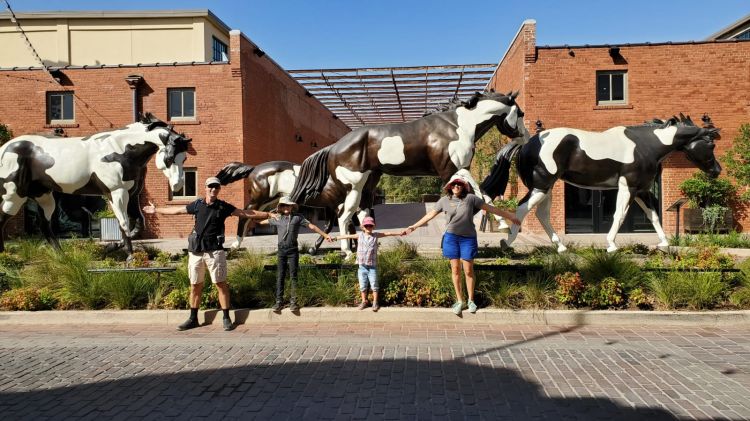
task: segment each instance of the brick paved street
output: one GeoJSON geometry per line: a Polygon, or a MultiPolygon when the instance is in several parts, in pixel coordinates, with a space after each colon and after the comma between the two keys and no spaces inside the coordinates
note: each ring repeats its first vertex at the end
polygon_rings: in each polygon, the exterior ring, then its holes
{"type": "Polygon", "coordinates": [[[750,329],[667,328],[663,329],[465,325],[451,324],[271,324],[239,326],[234,332],[224,332],[214,325],[180,333],[166,327],[112,326],[59,327],[45,326],[0,326],[0,413],[4,419],[57,419],[78,417],[92,419],[236,418],[373,419],[641,419],[750,419],[750,329]]]}

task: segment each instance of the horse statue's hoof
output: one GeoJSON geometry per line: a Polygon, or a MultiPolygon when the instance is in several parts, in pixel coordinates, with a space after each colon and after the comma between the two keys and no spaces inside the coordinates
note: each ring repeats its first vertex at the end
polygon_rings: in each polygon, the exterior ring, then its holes
{"type": "Polygon", "coordinates": [[[608,247],[607,250],[608,253],[613,253],[617,251],[618,249],[619,248],[615,245],[612,245],[608,247]]]}
{"type": "Polygon", "coordinates": [[[561,244],[559,244],[557,248],[557,252],[559,253],[563,253],[567,251],[568,250],[567,247],[561,244]]]}
{"type": "Polygon", "coordinates": [[[316,255],[318,250],[318,249],[314,247],[311,247],[307,250],[309,255],[316,255]]]}
{"type": "Polygon", "coordinates": [[[241,244],[240,242],[235,240],[234,243],[233,241],[229,247],[229,248],[235,250],[239,248],[241,244]]]}
{"type": "Polygon", "coordinates": [[[500,241],[500,247],[503,252],[507,251],[512,248],[511,247],[506,241],[504,239],[500,241]]]}

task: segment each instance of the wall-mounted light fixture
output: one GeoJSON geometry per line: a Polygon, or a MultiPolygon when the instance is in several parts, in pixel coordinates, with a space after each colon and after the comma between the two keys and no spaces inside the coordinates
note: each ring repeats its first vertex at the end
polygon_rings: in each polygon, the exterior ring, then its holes
{"type": "Polygon", "coordinates": [[[55,127],[53,131],[54,136],[65,137],[66,137],[66,135],[64,129],[61,127],[55,127]]]}
{"type": "Polygon", "coordinates": [[[295,141],[298,142],[303,142],[303,139],[301,135],[299,134],[295,134],[295,141]]]}
{"type": "Polygon", "coordinates": [[[572,57],[575,57],[575,52],[571,49],[569,47],[568,51],[568,55],[572,57]]]}
{"type": "Polygon", "coordinates": [[[318,145],[316,141],[311,141],[310,144],[311,147],[316,148],[318,147],[318,145]]]}
{"type": "Polygon", "coordinates": [[[622,57],[620,53],[620,48],[616,46],[611,46],[609,49],[609,55],[614,59],[620,58],[622,57]]]}

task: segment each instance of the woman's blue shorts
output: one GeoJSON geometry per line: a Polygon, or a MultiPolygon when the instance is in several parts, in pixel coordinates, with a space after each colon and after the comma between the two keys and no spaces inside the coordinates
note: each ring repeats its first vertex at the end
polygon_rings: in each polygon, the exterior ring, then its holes
{"type": "Polygon", "coordinates": [[[449,259],[473,260],[476,256],[478,251],[478,246],[477,237],[470,237],[462,236],[446,232],[443,237],[442,246],[443,256],[449,259]]]}

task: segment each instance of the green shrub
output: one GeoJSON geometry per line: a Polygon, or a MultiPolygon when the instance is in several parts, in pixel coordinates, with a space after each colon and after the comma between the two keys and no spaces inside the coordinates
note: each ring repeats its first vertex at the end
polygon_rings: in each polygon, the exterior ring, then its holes
{"type": "Polygon", "coordinates": [[[566,272],[555,276],[555,281],[557,285],[555,292],[556,299],[562,304],[570,306],[577,307],[583,304],[582,293],[584,292],[585,286],[579,274],[580,273],[566,272]]]}
{"type": "Polygon", "coordinates": [[[107,304],[117,309],[126,309],[145,308],[149,301],[149,298],[155,294],[159,284],[153,274],[133,272],[112,272],[99,275],[101,292],[106,299],[107,304]]]}
{"type": "Polygon", "coordinates": [[[559,274],[570,272],[574,273],[579,272],[575,258],[577,257],[572,253],[556,253],[558,252],[552,248],[553,252],[546,254],[533,253],[536,255],[538,264],[542,264],[542,268],[541,272],[545,279],[551,281],[559,274]]]}
{"type": "Polygon", "coordinates": [[[615,308],[622,307],[625,303],[625,299],[622,285],[615,278],[609,277],[606,278],[597,285],[597,308],[615,308]]]}
{"type": "Polygon", "coordinates": [[[547,279],[535,274],[528,277],[526,282],[522,287],[522,305],[524,308],[545,309],[551,307],[551,297],[554,289],[547,279]]]}
{"type": "Polygon", "coordinates": [[[230,287],[232,304],[234,308],[249,308],[260,307],[272,304],[275,285],[273,281],[276,274],[271,272],[265,273],[263,269],[264,263],[264,257],[260,254],[243,253],[236,260],[234,264],[230,266],[228,274],[228,282],[230,287]]]}
{"type": "Polygon", "coordinates": [[[729,297],[729,301],[732,305],[741,309],[750,309],[750,287],[744,286],[734,291],[729,297]]]}
{"type": "Polygon", "coordinates": [[[586,249],[581,251],[581,256],[583,261],[579,268],[581,276],[587,282],[594,284],[598,284],[607,278],[615,278],[628,288],[633,288],[640,285],[644,282],[642,272],[630,255],[620,252],[610,253],[602,249],[586,249]]]}
{"type": "MultiPolygon", "coordinates": [[[[359,296],[358,289],[358,283],[355,271],[328,271],[316,269],[302,269],[299,274],[299,278],[297,284],[297,303],[302,306],[324,306],[322,305],[334,306],[347,305],[355,302],[359,296]]],[[[285,294],[288,298],[291,293],[288,279],[285,294]]]]}
{"type": "Polygon", "coordinates": [[[653,299],[641,288],[635,288],[628,293],[628,301],[630,305],[642,310],[648,310],[653,308],[653,299]]]}
{"type": "Polygon", "coordinates": [[[728,286],[722,279],[720,273],[702,272],[669,272],[661,276],[654,276],[650,282],[651,289],[660,305],[669,309],[673,309],[686,307],[694,310],[713,308],[723,300],[728,290],[728,286]]]}
{"type": "Polygon", "coordinates": [[[499,308],[505,308],[516,309],[520,308],[524,297],[524,292],[523,287],[516,283],[512,282],[499,282],[492,291],[487,294],[492,305],[499,308]]]}
{"type": "Polygon", "coordinates": [[[57,301],[53,294],[47,288],[37,289],[33,287],[23,287],[4,292],[0,298],[0,309],[7,311],[30,311],[49,310],[54,308],[57,301]]]}
{"type": "Polygon", "coordinates": [[[185,309],[189,308],[189,287],[184,286],[182,287],[174,288],[165,296],[162,302],[163,307],[167,309],[185,309]]]}
{"type": "Polygon", "coordinates": [[[0,123],[0,146],[4,144],[13,138],[13,133],[11,129],[6,124],[0,123]]]}
{"type": "Polygon", "coordinates": [[[706,208],[712,206],[718,206],[725,207],[729,205],[736,194],[736,188],[731,181],[725,178],[712,178],[701,171],[696,171],[692,176],[681,183],[678,187],[682,193],[689,201],[689,205],[693,208],[706,208]]]}
{"type": "Polygon", "coordinates": [[[316,264],[316,260],[315,259],[312,255],[306,254],[300,254],[299,257],[299,264],[302,265],[312,265],[316,264]]]}
{"type": "Polygon", "coordinates": [[[329,251],[329,252],[323,255],[322,258],[322,262],[326,264],[339,264],[339,265],[344,263],[344,257],[340,252],[336,251],[329,251]]]}
{"type": "Polygon", "coordinates": [[[707,234],[687,234],[681,235],[678,239],[673,236],[670,240],[670,245],[679,246],[712,245],[727,248],[750,248],[750,235],[745,234],[734,231],[724,234],[713,233],[707,234]]]}

